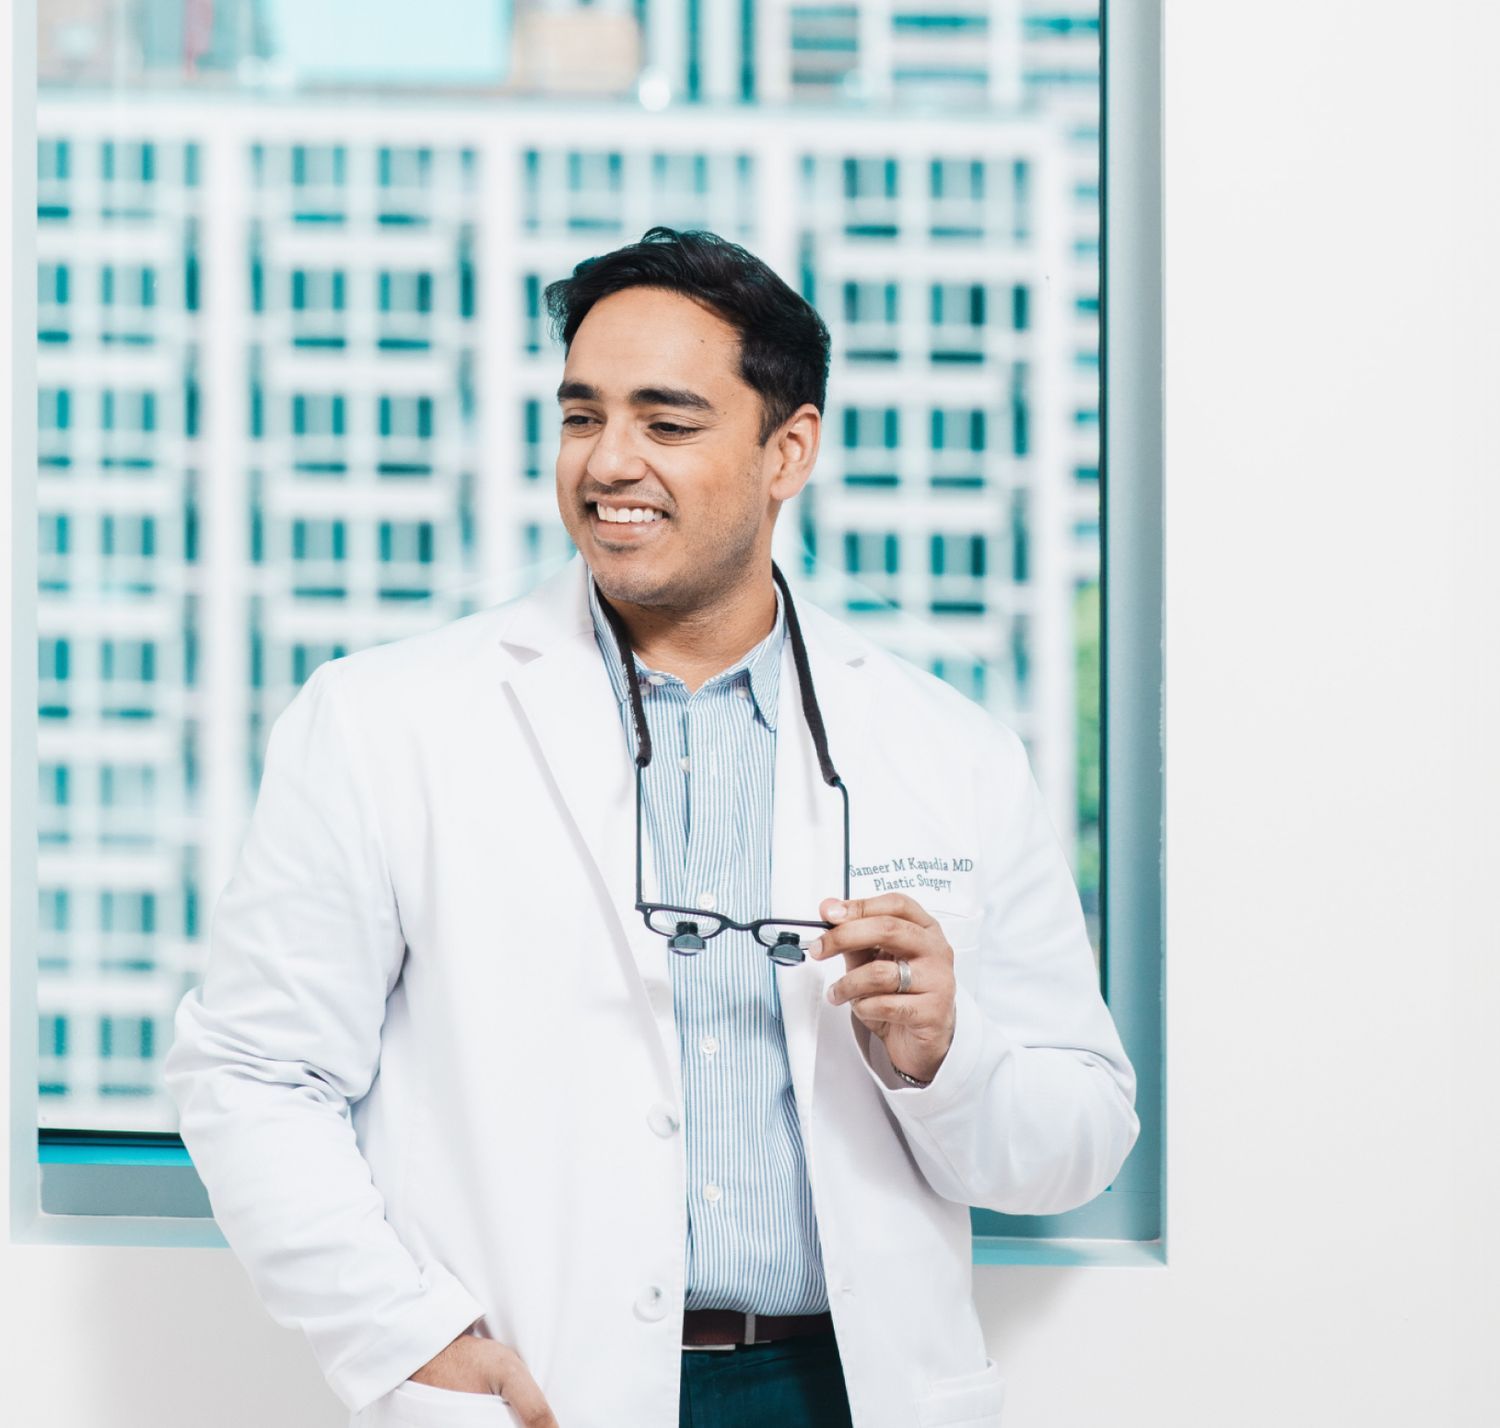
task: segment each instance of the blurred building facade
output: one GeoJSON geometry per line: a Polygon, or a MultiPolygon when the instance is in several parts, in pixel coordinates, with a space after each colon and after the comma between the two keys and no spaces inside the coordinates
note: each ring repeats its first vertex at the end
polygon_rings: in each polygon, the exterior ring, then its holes
{"type": "Polygon", "coordinates": [[[38,79],[40,86],[89,84],[125,87],[176,79],[195,81],[229,81],[273,57],[274,46],[268,0],[38,0],[38,79]]]}
{"type": "Polygon", "coordinates": [[[644,0],[630,4],[518,6],[513,69],[489,96],[262,93],[216,83],[148,84],[123,108],[113,78],[62,71],[39,97],[39,1024],[44,1125],[170,1130],[157,1073],[177,1000],[201,971],[209,914],[236,858],[271,722],[318,662],[458,617],[523,590],[573,550],[557,514],[552,478],[561,352],[544,331],[541,290],[583,258],[636,239],[652,224],[711,229],[761,255],[826,318],[835,351],[815,480],[777,523],[777,560],[804,592],[996,711],[1025,738],[1065,846],[1086,850],[1091,813],[1079,790],[1079,598],[1098,584],[1098,22],[998,0],[932,7],[644,0]],[[558,76],[548,45],[591,25],[633,44],[620,64],[558,76]]]}

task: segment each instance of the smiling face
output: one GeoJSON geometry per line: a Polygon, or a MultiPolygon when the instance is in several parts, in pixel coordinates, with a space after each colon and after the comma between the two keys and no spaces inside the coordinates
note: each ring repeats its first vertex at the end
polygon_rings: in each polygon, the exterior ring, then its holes
{"type": "Polygon", "coordinates": [[[559,389],[561,436],[556,471],[557,496],[563,523],[608,599],[687,612],[709,606],[762,569],[769,575],[771,534],[776,512],[807,481],[816,455],[819,419],[816,407],[805,403],[763,446],[758,442],[762,397],[738,375],[739,337],[731,325],[693,300],[673,291],[633,286],[596,301],[574,333],[559,389]]]}

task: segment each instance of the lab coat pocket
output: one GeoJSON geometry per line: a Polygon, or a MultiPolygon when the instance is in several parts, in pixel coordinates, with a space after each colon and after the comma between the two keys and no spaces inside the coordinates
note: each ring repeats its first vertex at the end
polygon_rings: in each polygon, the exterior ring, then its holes
{"type": "Polygon", "coordinates": [[[937,921],[954,954],[956,964],[976,948],[979,940],[981,919],[979,914],[934,907],[930,912],[937,921]]]}
{"type": "Polygon", "coordinates": [[[399,1385],[372,1407],[383,1409],[383,1413],[373,1415],[361,1428],[517,1428],[522,1420],[499,1395],[464,1392],[440,1388],[408,1380],[399,1385]]]}
{"type": "Polygon", "coordinates": [[[921,1428],[999,1428],[1007,1385],[995,1361],[987,1359],[985,1368],[977,1372],[935,1380],[918,1403],[918,1422],[921,1428]]]}

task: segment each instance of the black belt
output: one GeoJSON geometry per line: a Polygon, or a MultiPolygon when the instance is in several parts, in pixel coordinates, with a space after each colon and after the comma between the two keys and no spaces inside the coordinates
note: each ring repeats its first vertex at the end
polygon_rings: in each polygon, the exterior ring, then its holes
{"type": "Polygon", "coordinates": [[[725,1309],[684,1311],[682,1342],[684,1348],[732,1348],[742,1345],[771,1342],[787,1338],[833,1332],[833,1321],[829,1312],[804,1315],[760,1315],[725,1309]]]}

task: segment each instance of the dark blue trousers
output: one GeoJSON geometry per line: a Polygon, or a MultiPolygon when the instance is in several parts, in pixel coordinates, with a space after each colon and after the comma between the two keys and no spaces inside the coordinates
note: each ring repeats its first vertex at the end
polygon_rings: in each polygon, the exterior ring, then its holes
{"type": "Polygon", "coordinates": [[[732,1351],[683,1350],[679,1428],[805,1428],[852,1428],[844,1380],[834,1332],[795,1337],[768,1343],[736,1346],[732,1351]]]}

